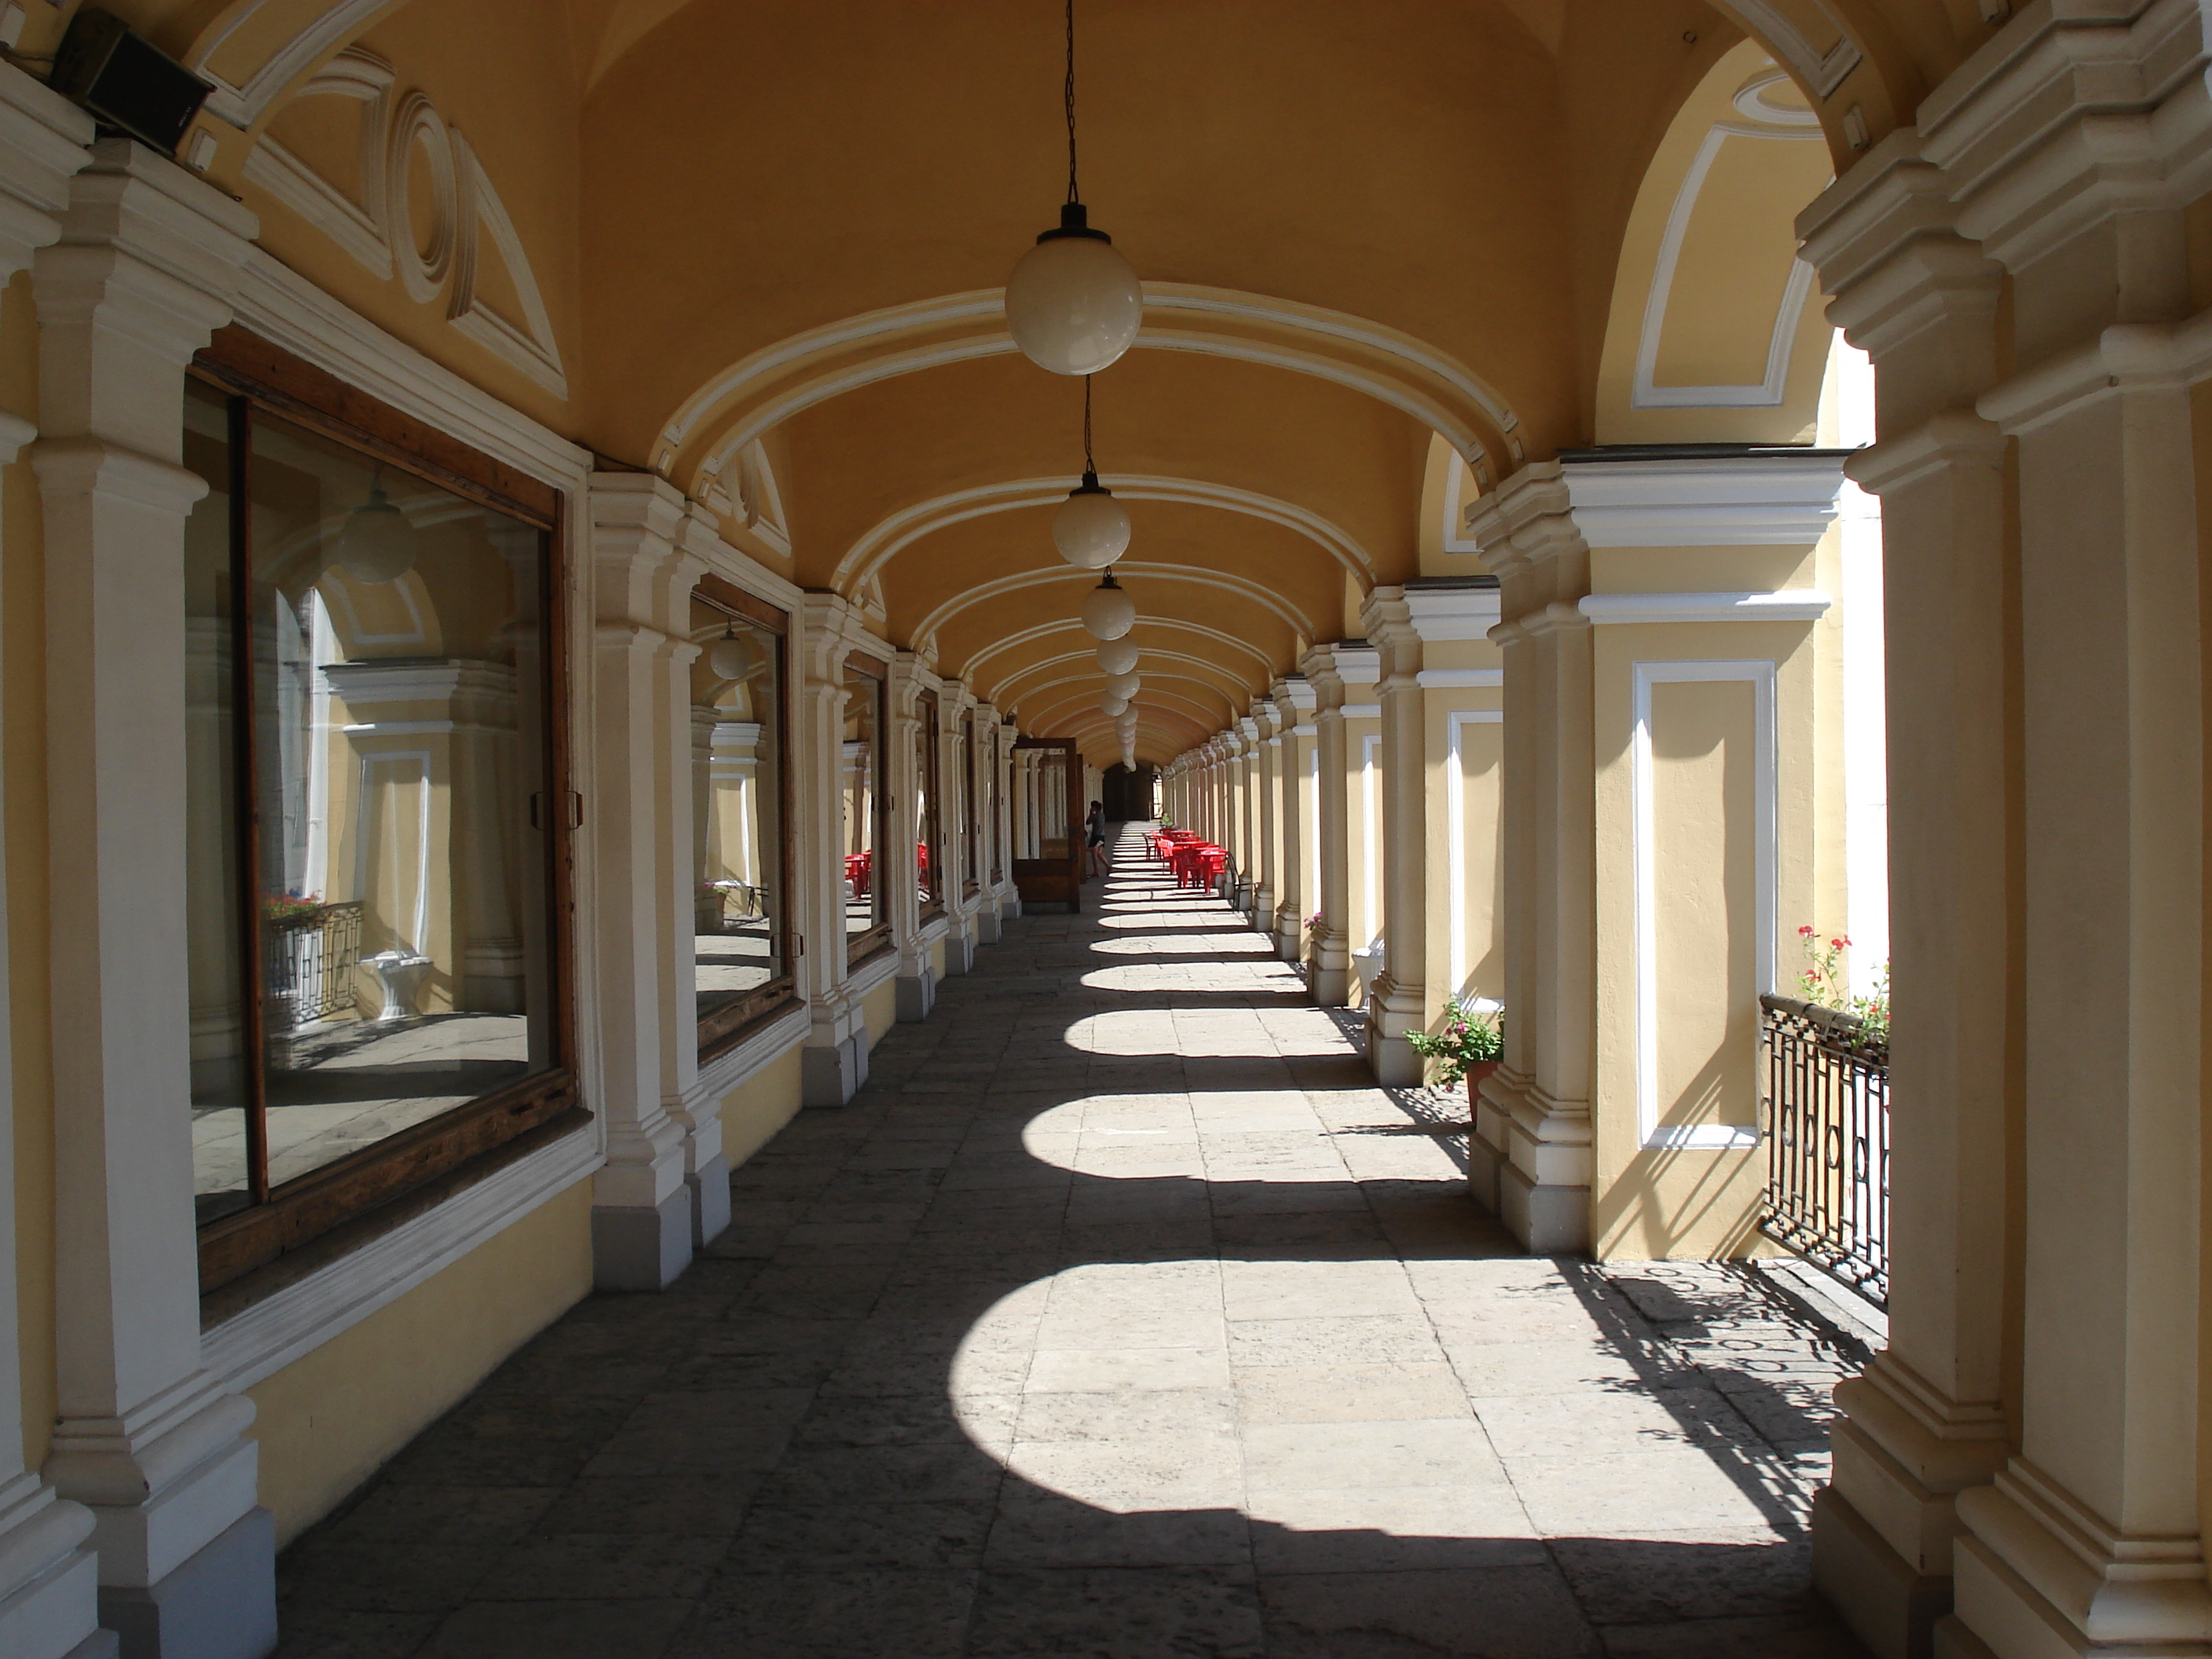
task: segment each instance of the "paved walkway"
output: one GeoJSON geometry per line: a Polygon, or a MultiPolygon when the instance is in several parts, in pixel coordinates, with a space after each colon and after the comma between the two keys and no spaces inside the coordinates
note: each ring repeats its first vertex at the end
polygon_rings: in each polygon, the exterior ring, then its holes
{"type": "Polygon", "coordinates": [[[1219,902],[1163,885],[1127,838],[1101,915],[1025,917],[941,993],[931,1020],[896,1029],[875,1051],[869,1085],[848,1109],[806,1113],[735,1175],[736,1224],[667,1294],[591,1298],[520,1353],[281,1563],[286,1659],[823,1659],[1004,1656],[1406,1659],[1421,1656],[1819,1659],[1856,1654],[1806,1592],[1805,1507],[1825,1468],[1826,1389],[1849,1361],[1733,1269],[1680,1265],[1609,1269],[1523,1257],[1466,1199],[1460,1142],[1437,1102],[1375,1089],[1338,1024],[1219,902]]]}

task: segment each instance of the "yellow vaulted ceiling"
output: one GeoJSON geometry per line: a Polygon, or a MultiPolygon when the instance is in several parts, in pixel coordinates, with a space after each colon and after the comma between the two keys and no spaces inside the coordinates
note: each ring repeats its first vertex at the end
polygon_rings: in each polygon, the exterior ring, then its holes
{"type": "MultiPolygon", "coordinates": [[[[1094,760],[1119,751],[1094,719],[1098,676],[1073,611],[1092,580],[1061,566],[1048,543],[1050,507],[1079,467],[1079,389],[1011,353],[997,291],[1064,193],[1060,7],[1051,0],[111,0],[117,10],[216,82],[203,160],[260,214],[270,252],[408,343],[620,464],[653,468],[724,515],[733,539],[801,583],[884,606],[877,625],[1043,731],[1080,729],[1094,760]],[[472,287],[398,280],[434,234],[434,133],[398,155],[412,191],[395,218],[368,163],[393,110],[419,94],[478,168],[506,225],[485,222],[472,287]],[[389,70],[388,101],[354,95],[362,65],[389,70]]],[[[1134,349],[1098,379],[1097,462],[1135,520],[1126,581],[1140,610],[1142,756],[1165,760],[1344,627],[1344,595],[1417,572],[1432,433],[1466,457],[1475,488],[1598,432],[1624,241],[1672,124],[1747,33],[1790,74],[1816,129],[1804,161],[1838,147],[1849,108],[1879,135],[1987,33],[1968,0],[1078,0],[1083,195],[1147,283],[1146,323],[1134,349]]],[[[1656,375],[1754,379],[1758,345],[1686,305],[1669,312],[1656,375]]],[[[1769,178],[1757,146],[1716,161],[1714,198],[1765,204],[1765,264],[1786,271],[1786,212],[1808,170],[1769,178]]],[[[1688,293],[1728,240],[1698,222],[1678,260],[1688,293]]],[[[23,48],[43,51],[59,21],[34,17],[23,48]]]]}

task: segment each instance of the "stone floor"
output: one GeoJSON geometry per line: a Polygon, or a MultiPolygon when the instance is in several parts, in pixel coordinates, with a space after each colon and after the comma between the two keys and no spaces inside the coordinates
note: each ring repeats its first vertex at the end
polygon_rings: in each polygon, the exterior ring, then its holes
{"type": "Polygon", "coordinates": [[[1005,1656],[1411,1659],[1414,1656],[1796,1659],[1856,1654],[1807,1592],[1806,1506],[1825,1469],[1827,1388],[1856,1358],[1729,1267],[1527,1259],[1468,1201],[1446,1101],[1374,1088],[1338,1019],[1304,1003],[1298,980],[1218,902],[1162,885],[1127,839],[1099,915],[1025,917],[941,991],[930,1020],[895,1029],[875,1051],[870,1084],[848,1109],[806,1113],[734,1176],[736,1223],[667,1294],[589,1299],[522,1351],[281,1561],[285,1659],[806,1659],[1005,1656]]]}

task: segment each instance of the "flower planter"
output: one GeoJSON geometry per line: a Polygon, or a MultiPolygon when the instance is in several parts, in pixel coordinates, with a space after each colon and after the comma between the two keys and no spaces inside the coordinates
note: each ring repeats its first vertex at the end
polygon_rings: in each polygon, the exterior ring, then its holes
{"type": "Polygon", "coordinates": [[[1466,1061],[1463,1070],[1468,1100],[1471,1122],[1477,1109],[1478,1094],[1480,1084],[1498,1068],[1502,1060],[1466,1061]]]}

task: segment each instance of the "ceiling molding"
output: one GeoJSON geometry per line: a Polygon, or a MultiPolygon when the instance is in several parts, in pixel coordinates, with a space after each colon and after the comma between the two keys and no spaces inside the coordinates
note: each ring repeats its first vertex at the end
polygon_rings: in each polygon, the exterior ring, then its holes
{"type": "MultiPolygon", "coordinates": [[[[1113,567],[1117,574],[1147,580],[1172,581],[1207,586],[1235,595],[1262,608],[1302,637],[1313,638],[1317,631],[1314,623],[1298,613],[1277,595],[1256,583],[1223,573],[1183,567],[1124,561],[1113,567]]],[[[1030,587],[1069,583],[1087,591],[1096,573],[1065,567],[1019,573],[984,583],[938,605],[914,629],[914,650],[934,654],[937,632],[954,617],[976,605],[1030,587]]],[[[1155,620],[1139,611],[1139,623],[1155,620]]]]}
{"type": "MultiPolygon", "coordinates": [[[[858,538],[834,570],[830,586],[848,595],[854,584],[882,569],[903,550],[927,536],[956,524],[1008,511],[1055,506],[1066,499],[1071,485],[1065,477],[1003,481],[935,496],[884,518],[858,538]]],[[[1357,539],[1327,519],[1294,504],[1233,486],[1201,480],[1153,475],[1102,474],[1102,482],[1121,499],[1168,501],[1214,507],[1253,517],[1285,527],[1312,540],[1350,574],[1373,586],[1376,573],[1372,558],[1357,539]]]]}
{"type": "MultiPolygon", "coordinates": [[[[1350,314],[1258,295],[1191,284],[1146,284],[1146,318],[1135,346],[1228,356],[1318,376],[1376,397],[1443,434],[1483,477],[1492,478],[1516,469],[1522,458],[1518,416],[1501,394],[1462,364],[1408,334],[1350,314]]],[[[654,447],[653,467],[679,484],[696,474],[718,472],[730,454],[805,409],[863,386],[926,368],[1014,351],[1003,317],[1003,289],[990,288],[881,308],[805,331],[754,352],[710,379],[666,421],[654,447]]]]}
{"type": "MultiPolygon", "coordinates": [[[[1071,617],[1027,628],[982,647],[963,660],[962,674],[973,678],[980,672],[980,665],[1000,652],[1058,632],[1082,633],[1088,651],[1098,644],[1082,630],[1079,621],[1071,617]]],[[[1139,617],[1139,626],[1183,630],[1247,654],[1267,669],[1271,677],[1278,672],[1273,658],[1250,642],[1228,632],[1185,620],[1158,617],[1139,617]]]]}

